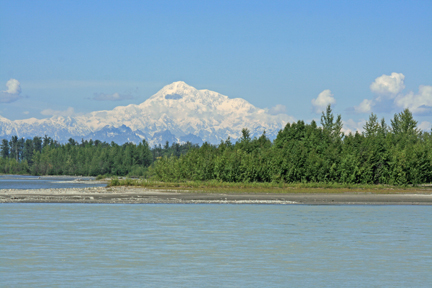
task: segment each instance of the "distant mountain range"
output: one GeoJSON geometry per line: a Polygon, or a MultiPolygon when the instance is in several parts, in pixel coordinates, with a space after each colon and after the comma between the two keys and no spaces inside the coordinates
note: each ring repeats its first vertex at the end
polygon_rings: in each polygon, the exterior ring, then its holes
{"type": "Polygon", "coordinates": [[[60,142],[66,142],[70,137],[77,140],[88,139],[119,143],[132,142],[137,143],[145,139],[152,145],[165,144],[166,141],[183,143],[188,141],[199,144],[206,142],[216,144],[230,137],[234,140],[240,138],[242,128],[248,128],[253,136],[260,136],[265,129],[268,138],[275,138],[279,130],[283,128],[287,123],[294,120],[286,114],[271,115],[264,109],[257,108],[242,98],[231,99],[214,91],[204,90],[198,90],[181,81],[166,86],[147,100],[139,105],[118,106],[112,110],[96,111],[83,115],[68,117],[54,116],[50,118],[42,119],[33,118],[13,121],[0,116],[0,138],[8,138],[13,135],[26,138],[47,135],[60,142]]]}

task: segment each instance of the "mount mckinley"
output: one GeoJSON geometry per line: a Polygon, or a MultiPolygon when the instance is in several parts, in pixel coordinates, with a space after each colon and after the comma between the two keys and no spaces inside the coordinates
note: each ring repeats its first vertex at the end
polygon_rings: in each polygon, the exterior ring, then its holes
{"type": "Polygon", "coordinates": [[[272,115],[265,109],[258,108],[241,98],[231,99],[216,92],[205,90],[198,90],[181,81],[166,86],[147,100],[139,105],[118,106],[112,110],[96,111],[83,115],[69,117],[55,116],[44,119],[33,118],[13,121],[0,116],[0,138],[8,138],[13,135],[26,138],[30,138],[47,135],[60,142],[66,142],[70,137],[77,140],[88,139],[119,143],[132,142],[137,143],[145,139],[150,145],[165,144],[166,141],[183,143],[188,141],[199,144],[206,142],[216,144],[224,141],[229,137],[234,140],[240,138],[243,127],[249,129],[252,136],[260,136],[265,129],[267,136],[271,139],[275,138],[279,130],[283,128],[287,122],[293,122],[293,118],[285,114],[272,115]]]}

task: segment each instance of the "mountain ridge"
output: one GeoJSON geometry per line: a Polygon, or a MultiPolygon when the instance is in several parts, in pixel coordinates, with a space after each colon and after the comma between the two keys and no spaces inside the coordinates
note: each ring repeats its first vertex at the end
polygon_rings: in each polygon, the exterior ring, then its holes
{"type": "MultiPolygon", "coordinates": [[[[294,119],[286,114],[270,115],[265,109],[257,108],[244,99],[240,98],[231,98],[216,92],[205,89],[199,90],[181,81],[177,81],[165,86],[145,101],[139,104],[130,104],[126,106],[118,106],[111,110],[105,110],[95,111],[82,115],[64,117],[58,116],[42,119],[31,118],[13,121],[0,116],[0,137],[4,138],[13,135],[24,137],[42,136],[46,134],[61,142],[65,142],[69,138],[81,137],[85,139],[106,133],[121,133],[120,127],[124,126],[130,129],[125,140],[130,139],[146,139],[151,145],[164,144],[165,138],[160,136],[161,132],[168,131],[173,134],[177,142],[184,142],[188,135],[196,141],[216,144],[230,137],[235,140],[240,137],[242,128],[248,128],[253,136],[259,135],[265,130],[270,138],[276,137],[278,131],[294,119]],[[136,137],[131,137],[133,132],[136,137]],[[119,131],[113,132],[116,128],[119,131]]],[[[103,141],[106,139],[97,139],[103,141]]]]}

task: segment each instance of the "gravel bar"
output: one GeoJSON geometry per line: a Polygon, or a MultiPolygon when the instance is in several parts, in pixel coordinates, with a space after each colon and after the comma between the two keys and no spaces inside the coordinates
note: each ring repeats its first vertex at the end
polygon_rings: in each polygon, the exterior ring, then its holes
{"type": "Polygon", "coordinates": [[[400,194],[378,194],[357,192],[337,193],[285,193],[281,194],[263,193],[215,193],[193,192],[170,190],[159,190],[143,188],[119,187],[94,187],[92,188],[35,189],[22,190],[20,189],[0,189],[0,203],[111,203],[150,204],[161,203],[184,204],[210,204],[214,203],[221,204],[298,204],[323,205],[432,205],[432,193],[416,194],[412,193],[400,194]]]}

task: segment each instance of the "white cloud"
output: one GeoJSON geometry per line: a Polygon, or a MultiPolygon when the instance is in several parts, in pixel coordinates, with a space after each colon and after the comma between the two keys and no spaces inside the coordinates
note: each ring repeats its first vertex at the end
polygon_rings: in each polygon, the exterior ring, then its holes
{"type": "Polygon", "coordinates": [[[328,89],[321,92],[316,99],[312,99],[312,101],[311,102],[314,107],[316,113],[320,113],[325,110],[328,105],[336,103],[336,101],[333,95],[329,89],[328,89]]]}
{"type": "Polygon", "coordinates": [[[408,108],[411,112],[416,113],[423,113],[432,111],[432,86],[420,85],[418,95],[411,92],[405,95],[401,95],[397,96],[394,102],[399,107],[404,108],[408,108]]]}
{"type": "Polygon", "coordinates": [[[404,109],[407,108],[414,113],[421,113],[432,112],[432,86],[421,85],[417,94],[410,92],[404,95],[400,93],[405,87],[404,82],[405,76],[401,73],[392,72],[391,75],[384,75],[377,77],[373,83],[370,86],[371,91],[377,94],[372,100],[364,99],[359,106],[354,107],[355,112],[360,113],[368,113],[372,111],[373,106],[378,105],[378,103],[382,102],[381,106],[384,105],[396,106],[404,109]],[[389,102],[393,100],[393,105],[389,102]]]}
{"type": "Polygon", "coordinates": [[[366,120],[362,119],[358,122],[357,122],[352,119],[350,119],[346,121],[343,121],[343,125],[342,132],[346,133],[344,134],[346,135],[350,133],[354,134],[357,130],[359,133],[363,132],[364,129],[363,128],[366,123],[366,120]]]}
{"type": "Polygon", "coordinates": [[[430,132],[432,128],[432,123],[427,121],[424,121],[418,125],[418,128],[424,131],[430,132]]]}
{"type": "Polygon", "coordinates": [[[371,91],[379,95],[384,95],[393,98],[405,88],[404,81],[405,76],[401,73],[396,73],[394,72],[390,74],[392,75],[385,75],[385,74],[381,76],[376,78],[375,80],[370,86],[371,91]]]}
{"type": "Polygon", "coordinates": [[[266,108],[265,110],[267,113],[272,115],[285,114],[287,110],[285,105],[278,104],[273,107],[269,109],[266,108]]]}
{"type": "Polygon", "coordinates": [[[20,82],[18,80],[14,79],[10,79],[6,84],[7,90],[1,91],[0,94],[0,103],[10,103],[15,101],[21,98],[20,94],[21,92],[20,82]]]}
{"type": "Polygon", "coordinates": [[[28,115],[29,113],[29,111],[24,111],[23,114],[28,115]]]}
{"type": "Polygon", "coordinates": [[[372,111],[372,108],[374,105],[375,104],[373,100],[365,99],[360,103],[360,105],[359,106],[355,106],[354,109],[357,113],[368,113],[372,111]]]}
{"type": "Polygon", "coordinates": [[[6,84],[8,90],[2,92],[4,92],[12,94],[20,94],[21,92],[20,82],[18,80],[14,79],[10,79],[6,84]]]}
{"type": "Polygon", "coordinates": [[[73,115],[74,113],[74,108],[70,107],[67,108],[67,109],[63,111],[59,110],[46,109],[42,111],[41,112],[42,115],[49,116],[59,116],[68,117],[73,115]]]}
{"type": "Polygon", "coordinates": [[[93,98],[92,98],[93,100],[102,101],[118,101],[130,99],[133,99],[133,96],[129,94],[123,94],[115,93],[111,94],[99,93],[95,93],[93,98]]]}

